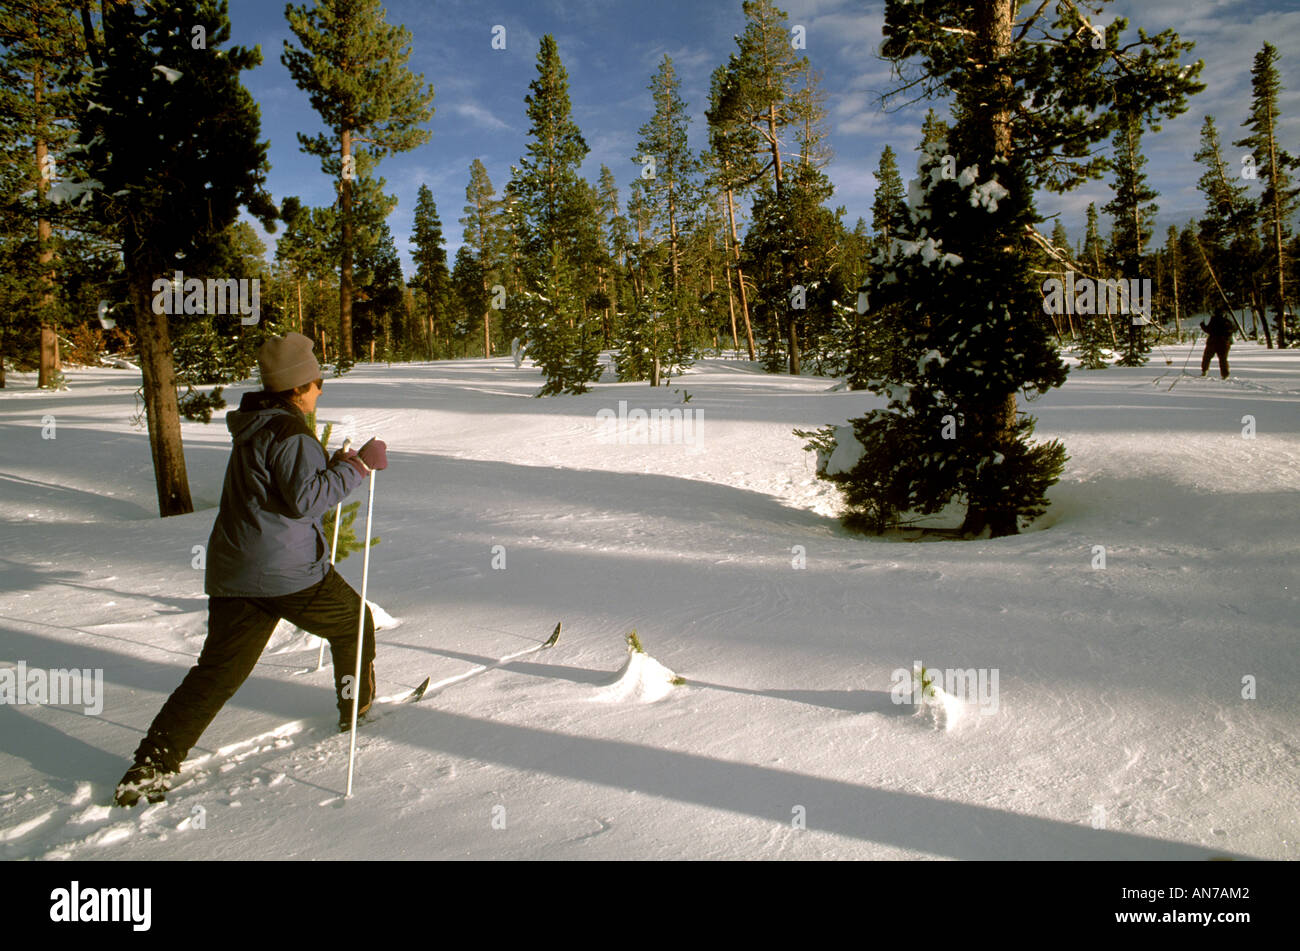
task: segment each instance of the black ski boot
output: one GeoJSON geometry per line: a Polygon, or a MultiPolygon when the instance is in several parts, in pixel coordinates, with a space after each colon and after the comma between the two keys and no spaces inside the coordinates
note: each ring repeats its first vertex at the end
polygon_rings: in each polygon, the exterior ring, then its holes
{"type": "MultiPolygon", "coordinates": [[[[345,709],[340,709],[338,725],[340,733],[346,733],[351,731],[351,718],[352,714],[350,703],[345,709]]],[[[371,703],[367,703],[358,710],[357,721],[359,725],[363,724],[368,721],[366,716],[371,708],[371,703]]]]}
{"type": "Polygon", "coordinates": [[[175,773],[167,771],[151,763],[141,764],[137,763],[129,769],[117,786],[114,799],[115,806],[128,807],[135,806],[143,796],[150,804],[164,801],[175,773]]]}

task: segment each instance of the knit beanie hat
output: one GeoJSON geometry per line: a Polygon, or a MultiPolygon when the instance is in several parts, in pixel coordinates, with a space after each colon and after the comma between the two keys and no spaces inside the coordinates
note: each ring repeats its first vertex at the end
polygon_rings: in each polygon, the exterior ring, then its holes
{"type": "Polygon", "coordinates": [[[289,332],[284,337],[269,337],[258,350],[258,361],[260,374],[264,389],[269,392],[282,392],[313,381],[321,377],[321,367],[312,352],[314,344],[311,339],[297,332],[289,332]]]}

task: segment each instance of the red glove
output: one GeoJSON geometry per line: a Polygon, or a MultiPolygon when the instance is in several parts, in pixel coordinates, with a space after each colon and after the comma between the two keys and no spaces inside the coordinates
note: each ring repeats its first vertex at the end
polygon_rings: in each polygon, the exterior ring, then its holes
{"type": "Polygon", "coordinates": [[[357,454],[368,469],[375,470],[382,470],[387,468],[386,443],[373,437],[361,449],[357,454]]]}
{"type": "Polygon", "coordinates": [[[357,456],[357,451],[349,449],[338,449],[331,458],[329,464],[333,465],[341,461],[348,461],[357,456]]]}

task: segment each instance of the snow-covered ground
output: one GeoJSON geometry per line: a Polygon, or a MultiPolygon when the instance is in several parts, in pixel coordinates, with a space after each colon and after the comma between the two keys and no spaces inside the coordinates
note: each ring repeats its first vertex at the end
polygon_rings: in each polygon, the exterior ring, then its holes
{"type": "MultiPolygon", "coordinates": [[[[343,800],[349,738],[335,734],[331,673],[315,671],[315,642],[285,630],[190,755],[191,780],[161,805],[121,812],[106,805],[145,728],[201,648],[207,610],[193,546],[206,543],[229,449],[223,422],[183,426],[195,514],[158,520],[147,436],[130,422],[139,375],[126,370],[68,370],[71,392],[46,394],[20,373],[0,395],[0,667],[103,669],[102,711],[46,704],[0,704],[0,858],[1111,858],[1300,857],[1300,557],[1300,355],[1237,344],[1230,382],[1180,375],[1189,344],[1156,352],[1150,367],[1074,373],[1066,386],[1032,403],[1041,438],[1062,437],[1071,457],[1048,514],[1020,537],[966,542],[853,537],[833,519],[836,500],[791,432],[857,416],[870,396],[830,390],[833,380],[762,375],[740,361],[706,360],[665,388],[603,383],[586,396],[537,400],[538,371],[503,359],[362,367],[326,383],[319,416],[388,440],[390,467],[378,480],[370,597],[402,623],[380,632],[381,693],[454,677],[544,639],[562,618],[558,645],[454,683],[361,729],[355,797],[343,800]],[[689,444],[630,445],[608,437],[621,409],[702,410],[689,444]],[[893,702],[915,661],[938,673],[947,692],[920,708],[893,702]],[[650,659],[629,665],[625,635],[635,627],[650,659]],[[945,668],[968,670],[983,693],[942,681],[945,668]]],[[[358,587],[362,558],[352,555],[339,568],[358,587]]]]}

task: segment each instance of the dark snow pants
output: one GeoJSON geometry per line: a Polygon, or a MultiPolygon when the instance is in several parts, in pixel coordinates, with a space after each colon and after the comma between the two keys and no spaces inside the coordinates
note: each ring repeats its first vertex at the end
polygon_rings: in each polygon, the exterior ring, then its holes
{"type": "Polygon", "coordinates": [[[1217,356],[1221,377],[1226,379],[1229,375],[1228,364],[1228,354],[1233,338],[1211,335],[1207,336],[1202,361],[1202,375],[1204,376],[1208,371],[1212,357],[1217,356]]]}
{"type": "MultiPolygon", "coordinates": [[[[263,598],[210,597],[208,633],[198,661],[160,710],[135,754],[135,763],[152,763],[174,773],[225,703],[230,699],[251,673],[280,618],[329,642],[340,718],[350,717],[352,704],[351,684],[356,668],[356,645],[360,596],[333,568],[319,584],[286,596],[263,598]]],[[[373,700],[375,685],[373,662],[375,654],[374,621],[366,608],[362,682],[359,697],[359,711],[365,711],[373,700]]]]}

